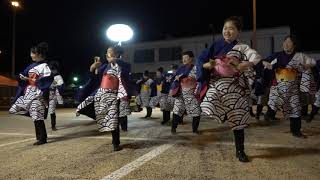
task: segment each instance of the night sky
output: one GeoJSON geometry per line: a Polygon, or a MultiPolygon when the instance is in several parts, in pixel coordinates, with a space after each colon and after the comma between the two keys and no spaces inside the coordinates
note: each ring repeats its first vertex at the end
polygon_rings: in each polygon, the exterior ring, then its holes
{"type": "MultiPolygon", "coordinates": [[[[220,2],[212,0],[181,1],[167,0],[156,1],[110,0],[93,0],[89,1],[69,0],[27,0],[21,1],[22,7],[17,11],[16,32],[16,71],[19,72],[31,62],[29,55],[30,47],[42,41],[49,42],[49,59],[60,61],[62,72],[66,77],[87,71],[94,55],[101,55],[110,42],[105,35],[105,31],[110,24],[117,23],[124,23],[132,26],[135,32],[134,39],[130,42],[136,42],[174,38],[211,34],[210,24],[213,24],[215,33],[220,33],[225,18],[234,15],[242,16],[244,20],[244,30],[252,28],[252,0],[225,0],[220,2]]],[[[291,2],[286,4],[279,4],[280,0],[257,0],[257,24],[258,28],[282,26],[290,26],[300,40],[301,51],[320,51],[320,37],[317,29],[320,25],[318,10],[317,6],[309,1],[291,2]],[[307,2],[309,4],[301,4],[307,2]]],[[[2,53],[0,57],[0,72],[11,72],[11,52],[12,10],[9,0],[4,0],[0,5],[0,49],[2,53]]]]}

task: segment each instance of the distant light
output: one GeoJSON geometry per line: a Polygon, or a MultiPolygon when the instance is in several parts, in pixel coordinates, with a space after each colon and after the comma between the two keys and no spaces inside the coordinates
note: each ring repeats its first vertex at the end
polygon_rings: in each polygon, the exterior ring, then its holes
{"type": "Polygon", "coordinates": [[[166,73],[173,73],[173,71],[171,70],[166,73]]]}
{"type": "Polygon", "coordinates": [[[11,1],[11,5],[15,7],[19,7],[20,6],[18,1],[11,1]]]}
{"type": "Polygon", "coordinates": [[[133,31],[128,25],[122,24],[114,24],[109,27],[106,32],[106,35],[110,40],[121,43],[122,42],[130,40],[133,36],[133,31]]]}
{"type": "Polygon", "coordinates": [[[84,87],[82,85],[78,87],[81,89],[84,87]]]}
{"type": "Polygon", "coordinates": [[[73,81],[77,82],[79,80],[78,77],[73,77],[73,81]]]}

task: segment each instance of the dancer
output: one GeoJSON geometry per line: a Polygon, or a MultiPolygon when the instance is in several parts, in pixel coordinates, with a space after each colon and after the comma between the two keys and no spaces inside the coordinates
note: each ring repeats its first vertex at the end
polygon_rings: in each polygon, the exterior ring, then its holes
{"type": "Polygon", "coordinates": [[[261,58],[259,54],[248,46],[237,41],[242,28],[242,23],[240,18],[236,17],[231,17],[225,20],[222,32],[223,38],[216,41],[200,55],[197,64],[197,79],[200,83],[200,96],[205,98],[201,104],[202,115],[211,117],[222,123],[227,120],[232,131],[233,129],[236,149],[236,157],[242,162],[249,162],[248,158],[244,151],[244,128],[248,126],[248,122],[250,118],[248,98],[250,91],[247,73],[250,74],[250,69],[259,62],[261,58]]]}
{"type": "Polygon", "coordinates": [[[299,85],[301,82],[301,73],[313,67],[317,63],[313,59],[302,53],[296,51],[296,40],[295,36],[289,36],[285,37],[283,44],[283,51],[273,54],[263,61],[264,66],[269,69],[273,70],[275,74],[275,78],[271,87],[269,96],[268,105],[270,107],[266,115],[274,114],[279,108],[283,109],[285,119],[290,119],[290,130],[293,136],[301,138],[306,138],[306,136],[301,133],[301,109],[299,91],[299,85]]]}
{"type": "Polygon", "coordinates": [[[193,64],[194,55],[192,51],[186,51],[182,53],[182,60],[183,66],[179,67],[174,76],[173,77],[174,80],[171,87],[170,94],[175,98],[173,112],[173,119],[172,126],[171,130],[172,134],[176,134],[176,129],[181,121],[186,110],[187,115],[193,117],[192,124],[192,129],[193,133],[199,134],[198,128],[200,121],[200,113],[201,115],[199,99],[198,100],[195,93],[197,85],[196,78],[196,68],[193,64]]]}
{"type": "Polygon", "coordinates": [[[36,138],[37,140],[33,145],[41,145],[47,143],[47,134],[45,125],[44,120],[45,113],[45,109],[48,105],[49,95],[49,88],[52,83],[53,79],[50,68],[46,62],[46,56],[48,52],[48,43],[43,42],[32,48],[30,54],[31,58],[34,62],[27,67],[24,71],[19,74],[19,84],[14,102],[14,103],[10,109],[9,112],[13,114],[27,115],[30,116],[34,123],[35,127],[36,138]]]}
{"type": "Polygon", "coordinates": [[[119,55],[119,47],[108,47],[106,55],[107,62],[101,63],[99,59],[97,58],[95,63],[92,64],[90,68],[91,76],[87,83],[80,92],[79,99],[84,99],[84,101],[78,106],[76,111],[77,115],[82,114],[86,115],[96,120],[100,132],[105,132],[111,131],[112,135],[112,143],[115,151],[121,150],[120,143],[119,117],[120,101],[128,96],[128,89],[127,89],[129,73],[130,69],[130,65],[122,60],[117,58],[119,55]]]}
{"type": "Polygon", "coordinates": [[[54,132],[55,131],[57,130],[56,125],[56,111],[55,113],[56,108],[56,104],[63,104],[63,99],[61,94],[62,94],[64,86],[64,82],[62,77],[59,72],[59,67],[58,62],[54,61],[50,61],[52,62],[49,62],[49,67],[52,73],[52,75],[54,78],[54,80],[50,87],[49,97],[49,101],[48,114],[50,114],[51,122],[51,128],[54,132]]]}
{"type": "Polygon", "coordinates": [[[146,70],[143,74],[143,78],[137,81],[136,83],[139,90],[140,91],[138,96],[136,98],[136,102],[139,107],[139,108],[144,107],[146,107],[147,115],[143,118],[147,118],[151,117],[152,113],[152,109],[150,106],[150,99],[155,96],[156,96],[156,89],[154,81],[150,78],[149,71],[146,70]]]}

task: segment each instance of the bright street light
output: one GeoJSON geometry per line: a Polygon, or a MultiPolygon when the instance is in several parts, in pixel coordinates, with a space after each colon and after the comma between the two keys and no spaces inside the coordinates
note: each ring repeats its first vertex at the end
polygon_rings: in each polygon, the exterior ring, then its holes
{"type": "Polygon", "coordinates": [[[128,25],[122,24],[114,24],[109,27],[106,32],[106,36],[112,41],[118,42],[119,44],[120,46],[121,44],[121,42],[127,41],[131,39],[133,36],[133,31],[128,25]]]}
{"type": "Polygon", "coordinates": [[[20,5],[18,1],[11,1],[11,5],[15,7],[19,7],[20,5]]]}
{"type": "Polygon", "coordinates": [[[78,77],[73,77],[73,81],[77,82],[78,81],[78,77]]]}

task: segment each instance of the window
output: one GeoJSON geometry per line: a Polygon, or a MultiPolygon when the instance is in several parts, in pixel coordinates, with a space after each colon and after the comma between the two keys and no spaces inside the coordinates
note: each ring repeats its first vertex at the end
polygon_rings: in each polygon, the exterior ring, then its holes
{"type": "Polygon", "coordinates": [[[145,49],[141,50],[136,50],[134,54],[134,62],[137,63],[143,63],[154,62],[154,49],[145,49]]]}
{"type": "Polygon", "coordinates": [[[173,61],[180,60],[181,58],[182,49],[179,47],[171,47],[169,48],[160,48],[159,51],[159,61],[173,61]]]}

